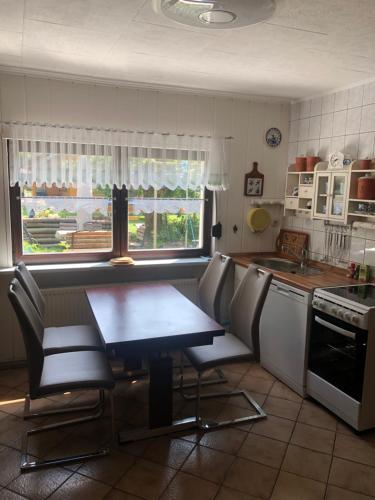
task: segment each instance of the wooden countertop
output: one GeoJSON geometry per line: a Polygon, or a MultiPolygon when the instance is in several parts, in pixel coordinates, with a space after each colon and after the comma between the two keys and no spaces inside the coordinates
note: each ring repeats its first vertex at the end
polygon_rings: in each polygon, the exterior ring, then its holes
{"type": "MultiPolygon", "coordinates": [[[[345,285],[358,284],[361,282],[346,277],[346,269],[344,269],[321,263],[314,261],[309,262],[309,267],[315,267],[321,269],[323,272],[317,275],[299,275],[286,272],[271,270],[275,279],[282,282],[311,293],[315,288],[345,285]]],[[[256,258],[278,257],[285,258],[285,255],[281,255],[276,252],[268,252],[263,253],[242,253],[230,254],[235,264],[236,264],[246,267],[256,258]]]]}

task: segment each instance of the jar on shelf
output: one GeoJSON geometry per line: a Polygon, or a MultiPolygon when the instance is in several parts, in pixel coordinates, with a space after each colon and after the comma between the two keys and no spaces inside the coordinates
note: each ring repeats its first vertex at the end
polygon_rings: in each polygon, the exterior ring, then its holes
{"type": "Polygon", "coordinates": [[[370,175],[366,175],[358,178],[357,191],[357,199],[371,200],[375,200],[375,177],[370,175]]]}

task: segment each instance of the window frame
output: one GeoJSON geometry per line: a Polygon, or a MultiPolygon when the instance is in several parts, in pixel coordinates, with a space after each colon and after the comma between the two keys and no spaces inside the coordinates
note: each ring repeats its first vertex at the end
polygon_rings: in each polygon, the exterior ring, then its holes
{"type": "MultiPolygon", "coordinates": [[[[112,190],[112,238],[113,246],[111,252],[94,252],[39,254],[23,254],[21,203],[20,188],[18,184],[9,187],[11,223],[12,256],[14,264],[20,261],[31,264],[40,264],[96,262],[107,261],[114,257],[129,256],[136,260],[198,257],[210,254],[211,244],[211,232],[213,209],[213,192],[204,188],[203,227],[203,244],[201,248],[187,249],[172,249],[128,250],[128,192],[125,186],[120,189],[114,186],[112,190]]],[[[9,141],[7,141],[8,164],[9,166],[9,141]]]]}

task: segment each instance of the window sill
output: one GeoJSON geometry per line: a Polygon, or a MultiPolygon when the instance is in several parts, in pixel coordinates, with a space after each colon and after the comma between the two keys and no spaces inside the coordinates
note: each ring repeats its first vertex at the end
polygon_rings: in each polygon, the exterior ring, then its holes
{"type": "MultiPolygon", "coordinates": [[[[28,266],[41,288],[79,287],[88,286],[118,284],[130,282],[139,282],[188,279],[200,279],[208,263],[207,257],[191,258],[137,260],[133,266],[113,266],[108,262],[50,264],[32,265],[28,266]]],[[[14,267],[4,269],[0,269],[0,277],[7,282],[14,274],[14,267]]]]}
{"type": "MultiPolygon", "coordinates": [[[[80,271],[104,270],[102,271],[111,270],[116,271],[137,268],[143,269],[152,268],[161,268],[173,266],[181,267],[182,266],[189,266],[204,265],[208,263],[210,257],[198,257],[194,258],[184,258],[162,259],[151,259],[134,261],[134,265],[128,266],[114,266],[108,262],[71,263],[57,264],[42,264],[36,265],[28,264],[27,267],[33,272],[37,274],[42,273],[58,272],[75,271],[80,271]]],[[[15,267],[1,268],[0,273],[5,274],[13,274],[15,267]]]]}

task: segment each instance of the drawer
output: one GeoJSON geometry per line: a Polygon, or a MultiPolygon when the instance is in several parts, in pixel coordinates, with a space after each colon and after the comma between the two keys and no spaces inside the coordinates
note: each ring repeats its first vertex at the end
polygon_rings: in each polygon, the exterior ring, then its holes
{"type": "Polygon", "coordinates": [[[313,198],[313,186],[300,186],[299,191],[299,197],[302,198],[313,198]]]}
{"type": "Polygon", "coordinates": [[[286,198],[285,201],[285,208],[288,209],[298,209],[298,198],[294,197],[296,198],[286,198]]]}

